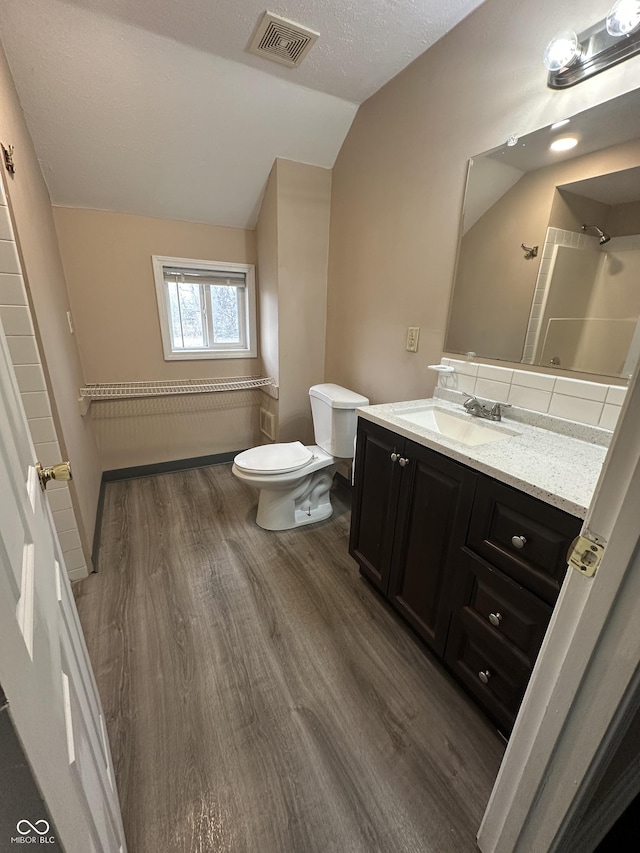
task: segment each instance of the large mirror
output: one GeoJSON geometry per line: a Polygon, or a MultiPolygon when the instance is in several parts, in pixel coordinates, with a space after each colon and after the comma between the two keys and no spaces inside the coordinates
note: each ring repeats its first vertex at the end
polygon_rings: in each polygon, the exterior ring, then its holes
{"type": "Polygon", "coordinates": [[[472,353],[481,357],[613,377],[628,377],[640,349],[640,89],[601,105],[471,159],[445,347],[449,353],[472,353]],[[551,143],[568,138],[576,141],[571,149],[551,150],[551,143]]]}

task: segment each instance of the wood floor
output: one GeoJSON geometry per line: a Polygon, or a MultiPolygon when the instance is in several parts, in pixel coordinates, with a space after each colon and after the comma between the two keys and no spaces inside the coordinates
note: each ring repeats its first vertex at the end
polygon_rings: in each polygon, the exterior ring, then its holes
{"type": "Polygon", "coordinates": [[[470,852],[503,752],[502,742],[479,712],[361,577],[347,550],[350,511],[338,488],[333,519],[293,531],[270,533],[255,526],[255,493],[233,477],[228,464],[107,485],[99,572],[76,586],[77,602],[105,710],[130,853],[285,853],[470,852]]]}

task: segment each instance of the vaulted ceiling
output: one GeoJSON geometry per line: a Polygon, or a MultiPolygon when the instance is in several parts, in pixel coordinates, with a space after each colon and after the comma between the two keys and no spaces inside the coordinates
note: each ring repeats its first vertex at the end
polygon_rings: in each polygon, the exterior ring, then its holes
{"type": "Polygon", "coordinates": [[[262,193],[275,157],[331,168],[360,104],[481,3],[477,0],[287,0],[269,10],[320,32],[320,37],[299,69],[290,69],[247,53],[247,47],[267,0],[1,0],[0,34],[54,205],[110,210],[246,228],[254,227],[262,193]]]}

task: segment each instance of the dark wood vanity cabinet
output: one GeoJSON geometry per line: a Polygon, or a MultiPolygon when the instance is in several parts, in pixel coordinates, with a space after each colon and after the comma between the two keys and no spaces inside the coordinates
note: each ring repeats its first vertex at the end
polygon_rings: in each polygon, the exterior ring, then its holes
{"type": "Polygon", "coordinates": [[[566,571],[566,553],[573,538],[580,532],[581,520],[366,420],[359,420],[350,550],[364,574],[415,629],[505,733],[511,730],[566,571]]]}
{"type": "Polygon", "coordinates": [[[451,584],[457,552],[464,542],[468,526],[477,474],[437,453],[366,420],[359,419],[355,485],[350,542],[350,552],[360,565],[361,571],[389,600],[439,656],[443,654],[449,623],[451,584]]]}

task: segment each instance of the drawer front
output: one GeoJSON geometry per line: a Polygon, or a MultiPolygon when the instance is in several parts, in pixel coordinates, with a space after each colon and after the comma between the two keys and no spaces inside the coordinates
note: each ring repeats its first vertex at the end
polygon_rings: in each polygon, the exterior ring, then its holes
{"type": "Polygon", "coordinates": [[[531,670],[526,659],[516,651],[513,646],[486,626],[473,611],[466,610],[454,614],[445,652],[445,661],[458,679],[473,696],[503,732],[510,733],[530,676],[531,670]]]}
{"type": "Polygon", "coordinates": [[[558,509],[509,487],[488,478],[482,478],[478,484],[467,542],[471,549],[528,589],[551,604],[555,602],[567,570],[566,554],[572,541],[579,533],[582,522],[558,509]]]}
{"type": "Polygon", "coordinates": [[[534,664],[552,614],[552,607],[467,550],[462,548],[458,561],[458,581],[453,612],[469,611],[497,636],[506,640],[525,657],[530,667],[534,664]]]}

